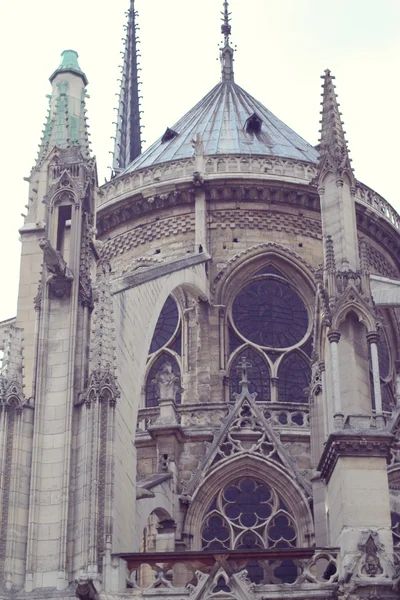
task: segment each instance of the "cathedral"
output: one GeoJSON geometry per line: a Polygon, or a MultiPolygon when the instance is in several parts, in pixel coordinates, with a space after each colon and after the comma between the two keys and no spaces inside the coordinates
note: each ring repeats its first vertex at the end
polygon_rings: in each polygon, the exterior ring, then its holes
{"type": "Polygon", "coordinates": [[[323,73],[319,145],[311,146],[235,82],[229,1],[222,1],[221,79],[209,93],[142,152],[138,81],[137,22],[134,0],[129,0],[111,179],[98,185],[96,163],[89,146],[86,110],[87,79],[74,50],[64,50],[59,67],[50,75],[51,95],[38,155],[29,177],[29,201],[21,230],[21,272],[16,317],[0,323],[0,347],[3,352],[0,381],[0,598],[83,600],[390,600],[400,597],[400,217],[384,198],[356,178],[351,165],[333,74],[328,70],[323,73]]]}

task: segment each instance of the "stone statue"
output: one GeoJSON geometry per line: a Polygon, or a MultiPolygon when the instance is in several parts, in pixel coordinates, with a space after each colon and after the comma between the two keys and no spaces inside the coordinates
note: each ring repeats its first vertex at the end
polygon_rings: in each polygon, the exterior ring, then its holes
{"type": "Polygon", "coordinates": [[[160,401],[165,400],[175,400],[176,393],[180,390],[180,385],[179,383],[180,379],[173,371],[171,362],[166,362],[161,368],[158,372],[154,381],[158,385],[159,391],[159,395],[160,401]]]}

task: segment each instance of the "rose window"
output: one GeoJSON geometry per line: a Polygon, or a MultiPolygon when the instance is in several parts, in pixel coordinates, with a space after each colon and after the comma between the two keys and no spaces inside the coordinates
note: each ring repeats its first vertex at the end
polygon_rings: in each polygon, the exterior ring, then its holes
{"type": "Polygon", "coordinates": [[[227,487],[220,491],[209,507],[207,516],[203,522],[201,535],[202,539],[202,548],[212,550],[221,549],[289,547],[296,546],[296,528],[293,520],[284,502],[276,492],[264,483],[250,478],[242,478],[232,483],[227,487]]]}
{"type": "Polygon", "coordinates": [[[287,282],[270,278],[263,278],[251,282],[237,295],[233,303],[232,310],[233,322],[238,332],[247,340],[262,347],[277,348],[288,348],[299,342],[307,334],[308,322],[308,315],[305,305],[299,296],[287,282]]]}
{"type": "MultiPolygon", "coordinates": [[[[203,550],[249,550],[275,548],[288,548],[297,546],[297,535],[295,522],[279,494],[265,483],[252,478],[245,477],[231,483],[220,491],[208,508],[207,515],[203,520],[201,528],[201,544],[203,550]]],[[[252,582],[257,583],[293,583],[298,576],[297,567],[292,561],[288,560],[274,562],[249,560],[245,567],[252,582]]]]}
{"type": "Polygon", "coordinates": [[[237,294],[232,303],[229,315],[228,343],[231,356],[228,365],[230,398],[232,402],[241,389],[241,365],[244,359],[249,363],[248,377],[250,393],[257,393],[256,400],[262,402],[307,403],[308,399],[305,391],[310,384],[311,374],[310,360],[312,349],[312,337],[309,325],[310,321],[306,304],[283,274],[271,265],[267,265],[237,294]]]}

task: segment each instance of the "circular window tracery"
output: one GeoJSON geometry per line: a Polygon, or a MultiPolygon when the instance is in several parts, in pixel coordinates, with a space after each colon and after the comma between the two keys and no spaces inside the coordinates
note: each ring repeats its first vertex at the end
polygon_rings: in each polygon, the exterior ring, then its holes
{"type": "MultiPolygon", "coordinates": [[[[220,491],[209,506],[206,516],[203,520],[201,528],[201,544],[203,550],[249,550],[273,548],[288,548],[297,546],[297,534],[295,522],[282,499],[275,490],[269,487],[265,482],[249,477],[243,477],[229,484],[220,491]]],[[[293,583],[298,576],[298,568],[292,560],[275,561],[267,561],[249,560],[245,566],[249,579],[254,583],[293,583]]]]}
{"type": "Polygon", "coordinates": [[[296,546],[297,535],[294,521],[283,501],[277,493],[265,483],[249,477],[245,477],[231,483],[220,491],[209,507],[201,529],[202,548],[211,550],[222,549],[236,549],[240,547],[252,548],[256,547],[267,548],[296,546]]]}
{"type": "Polygon", "coordinates": [[[281,280],[267,277],[262,279],[257,279],[246,285],[236,297],[232,306],[232,317],[234,325],[241,336],[247,340],[262,347],[275,348],[288,348],[300,342],[307,332],[308,326],[308,317],[307,310],[302,300],[289,284],[281,280]]]}
{"type": "Polygon", "coordinates": [[[241,363],[244,359],[248,366],[247,375],[249,392],[256,393],[257,402],[307,403],[308,399],[305,390],[310,385],[311,373],[312,338],[308,311],[305,303],[282,272],[275,268],[272,264],[268,264],[257,272],[249,282],[241,289],[233,300],[229,311],[227,343],[231,356],[228,365],[230,401],[234,401],[241,389],[241,363]]]}

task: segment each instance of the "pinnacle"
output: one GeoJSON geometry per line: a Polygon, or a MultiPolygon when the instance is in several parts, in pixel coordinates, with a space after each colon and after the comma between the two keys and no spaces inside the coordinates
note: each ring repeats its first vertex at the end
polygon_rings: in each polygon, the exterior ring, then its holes
{"type": "Polygon", "coordinates": [[[76,74],[82,77],[85,86],[89,83],[85,74],[81,69],[78,62],[78,53],[73,50],[69,49],[65,50],[61,53],[62,60],[59,66],[50,77],[50,81],[52,82],[56,75],[62,72],[71,72],[76,74]]]}
{"type": "Polygon", "coordinates": [[[322,95],[323,99],[322,104],[320,137],[321,149],[320,170],[323,163],[325,166],[328,160],[331,170],[352,172],[348,155],[348,149],[343,126],[344,124],[341,118],[342,114],[339,110],[340,105],[337,99],[337,95],[334,90],[335,86],[333,82],[334,77],[328,68],[322,78],[324,82],[322,86],[324,91],[322,95]]]}

